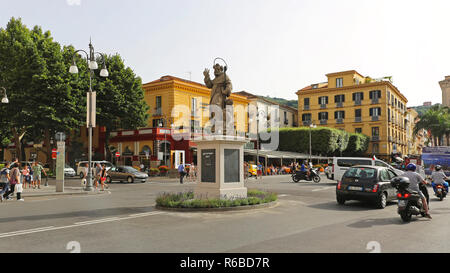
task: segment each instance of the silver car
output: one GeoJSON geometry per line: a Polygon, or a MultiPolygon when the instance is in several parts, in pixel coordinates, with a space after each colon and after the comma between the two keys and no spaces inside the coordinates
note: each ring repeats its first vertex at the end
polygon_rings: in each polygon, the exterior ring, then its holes
{"type": "Polygon", "coordinates": [[[113,167],[108,171],[107,172],[107,183],[110,183],[114,181],[126,182],[131,183],[138,182],[145,183],[148,177],[149,176],[145,173],[138,171],[132,167],[128,166],[116,166],[118,167],[113,167]]]}

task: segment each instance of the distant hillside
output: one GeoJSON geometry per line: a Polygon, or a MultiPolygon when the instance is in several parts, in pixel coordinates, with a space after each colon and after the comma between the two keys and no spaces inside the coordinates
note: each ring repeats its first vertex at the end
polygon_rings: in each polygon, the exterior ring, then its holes
{"type": "MultiPolygon", "coordinates": [[[[432,106],[414,106],[415,107],[410,107],[412,108],[416,111],[418,112],[419,116],[423,116],[424,113],[429,110],[432,106]]],[[[435,105],[439,105],[439,103],[435,104],[433,106],[435,105]]]]}
{"type": "Polygon", "coordinates": [[[292,107],[296,109],[298,108],[298,100],[288,100],[281,98],[272,97],[268,96],[260,96],[263,98],[274,102],[280,104],[292,107]]]}

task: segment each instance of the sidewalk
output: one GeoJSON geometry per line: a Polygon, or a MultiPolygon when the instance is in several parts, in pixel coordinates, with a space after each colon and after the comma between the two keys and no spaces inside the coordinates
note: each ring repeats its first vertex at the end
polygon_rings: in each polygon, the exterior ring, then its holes
{"type": "Polygon", "coordinates": [[[46,186],[42,186],[42,184],[40,189],[31,189],[29,188],[23,189],[22,196],[24,199],[28,197],[33,197],[54,196],[79,195],[96,194],[102,194],[106,192],[96,191],[92,191],[90,192],[86,191],[81,187],[64,187],[64,192],[56,192],[56,186],[52,185],[46,186]]]}

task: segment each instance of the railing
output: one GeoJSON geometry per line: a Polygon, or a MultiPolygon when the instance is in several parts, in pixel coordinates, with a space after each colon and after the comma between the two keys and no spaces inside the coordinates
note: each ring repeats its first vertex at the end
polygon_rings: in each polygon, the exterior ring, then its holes
{"type": "Polygon", "coordinates": [[[378,104],[379,102],[378,98],[374,99],[372,99],[371,102],[373,104],[378,104]]]}
{"type": "Polygon", "coordinates": [[[310,110],[310,105],[304,105],[303,108],[303,110],[310,110]]]}
{"type": "Polygon", "coordinates": [[[379,141],[380,140],[379,136],[372,136],[371,139],[371,141],[379,141]]]}
{"type": "Polygon", "coordinates": [[[337,102],[336,105],[337,108],[339,108],[343,107],[343,102],[337,102]]]}
{"type": "Polygon", "coordinates": [[[361,100],[355,100],[354,103],[355,106],[360,106],[362,104],[361,100]]]}
{"type": "Polygon", "coordinates": [[[379,116],[372,116],[371,119],[373,121],[379,121],[379,116]]]}
{"type": "Polygon", "coordinates": [[[327,120],[320,120],[320,124],[322,125],[326,125],[327,124],[327,120]]]}
{"type": "Polygon", "coordinates": [[[337,124],[343,124],[343,119],[341,118],[337,118],[336,121],[337,124]]]}
{"type": "Polygon", "coordinates": [[[309,126],[311,123],[311,121],[309,120],[305,120],[307,121],[303,121],[303,125],[305,126],[309,126]]]}
{"type": "Polygon", "coordinates": [[[355,122],[362,122],[362,117],[355,117],[355,122]]]}
{"type": "Polygon", "coordinates": [[[320,109],[324,109],[328,107],[327,106],[326,104],[321,104],[320,107],[320,109]]]}

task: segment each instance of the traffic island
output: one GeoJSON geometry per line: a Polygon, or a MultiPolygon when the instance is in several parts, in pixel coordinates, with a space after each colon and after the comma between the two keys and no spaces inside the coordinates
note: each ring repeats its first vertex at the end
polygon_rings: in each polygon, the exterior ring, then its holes
{"type": "Polygon", "coordinates": [[[190,212],[199,211],[203,212],[208,211],[225,211],[238,210],[257,209],[273,207],[277,204],[278,197],[276,193],[257,190],[248,190],[246,198],[224,199],[214,198],[210,199],[206,198],[198,199],[194,198],[195,195],[193,191],[174,194],[166,193],[160,194],[156,200],[156,209],[175,211],[190,212]]]}

